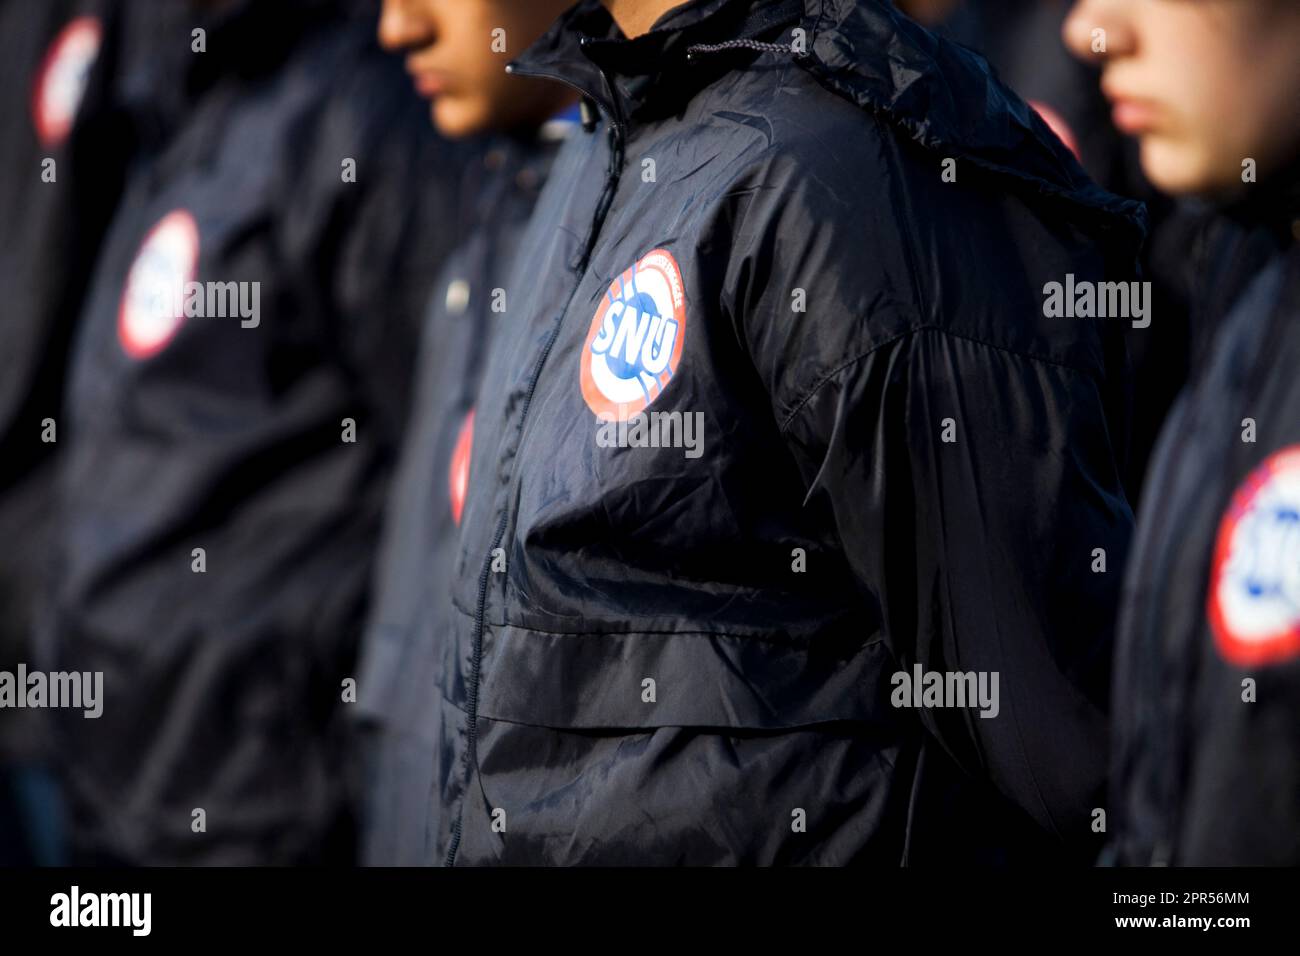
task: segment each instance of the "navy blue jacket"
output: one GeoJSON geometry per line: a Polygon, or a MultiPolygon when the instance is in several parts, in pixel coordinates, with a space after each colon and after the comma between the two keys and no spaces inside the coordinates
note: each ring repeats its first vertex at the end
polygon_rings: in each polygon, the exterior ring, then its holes
{"type": "Polygon", "coordinates": [[[411,417],[389,503],[374,586],[375,600],[364,640],[358,687],[359,744],[364,775],[362,859],[374,865],[426,865],[432,863],[434,835],[428,828],[440,699],[430,691],[437,670],[438,628],[446,609],[447,590],[430,584],[449,580],[456,562],[459,519],[467,490],[474,404],[490,343],[508,314],[495,292],[504,287],[524,229],[561,140],[574,124],[556,119],[534,137],[501,137],[464,176],[465,219],[474,223],[444,267],[429,306],[419,353],[419,375],[411,417]]]}
{"type": "MultiPolygon", "coordinates": [[[[1300,866],[1300,376],[1300,163],[1261,179],[1249,201],[1230,210],[1235,222],[1260,228],[1272,251],[1221,320],[1161,434],[1144,493],[1144,505],[1124,593],[1115,677],[1111,861],[1129,865],[1300,866]]],[[[1233,272],[1258,260],[1259,234],[1252,231],[1209,277],[1206,298],[1241,284],[1233,272]]]]}
{"type": "Polygon", "coordinates": [[[286,863],[350,856],[340,713],[361,629],[386,487],[405,417],[420,313],[437,267],[458,232],[455,178],[459,153],[437,139],[398,62],[376,46],[374,8],[314,0],[272,4],[253,0],[222,9],[205,21],[207,52],[191,55],[189,27],[154,41],[181,45],[186,71],[155,91],[153,115],[181,117],[161,148],[135,167],[100,257],[76,341],[59,486],[62,526],[52,639],[58,667],[104,672],[103,717],[59,714],[75,852],[83,859],[151,863],[286,863]],[[180,313],[164,294],[182,280],[205,283],[205,315],[180,313]],[[225,282],[257,309],[231,316],[225,282]],[[195,830],[194,810],[204,810],[206,830],[195,830]]]}
{"type": "Polygon", "coordinates": [[[445,863],[822,863],[1095,857],[1101,841],[1092,811],[1103,804],[1111,627],[1131,524],[1114,449],[1122,445],[1124,373],[1115,334],[1099,320],[1046,318],[1043,291],[1050,282],[1134,279],[1142,211],[1099,190],[1026,104],[994,79],[980,57],[932,36],[882,3],[841,0],[697,0],[668,12],[649,34],[627,41],[597,2],[580,3],[511,67],[517,74],[553,78],[581,90],[600,118],[561,152],[506,290],[509,316],[494,339],[477,400],[469,481],[436,681],[435,847],[445,863]],[[897,680],[917,672],[999,676],[1000,708],[984,718],[971,707],[911,707],[897,680]]]}
{"type": "MultiPolygon", "coordinates": [[[[0,219],[5,234],[0,246],[0,540],[7,542],[0,557],[0,669],[11,670],[19,661],[33,662],[32,634],[40,610],[37,601],[49,572],[47,547],[52,510],[52,458],[58,447],[61,390],[71,331],[107,221],[120,195],[122,174],[133,144],[116,134],[109,115],[113,100],[111,81],[118,71],[120,25],[117,6],[102,0],[59,0],[38,4],[8,0],[0,5],[0,219]]],[[[7,710],[0,714],[0,756],[39,756],[41,736],[33,724],[39,713],[7,710]]]]}

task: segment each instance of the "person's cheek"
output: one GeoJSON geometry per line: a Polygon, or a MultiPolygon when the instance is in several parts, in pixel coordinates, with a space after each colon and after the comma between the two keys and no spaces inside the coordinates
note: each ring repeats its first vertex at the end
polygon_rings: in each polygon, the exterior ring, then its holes
{"type": "Polygon", "coordinates": [[[510,119],[520,108],[527,90],[518,79],[511,77],[504,72],[504,65],[494,62],[489,69],[480,79],[476,87],[476,113],[481,123],[496,128],[510,125],[510,119]]]}
{"type": "Polygon", "coordinates": [[[1251,82],[1249,73],[1245,73],[1211,93],[1214,110],[1199,133],[1205,143],[1209,172],[1220,189],[1231,189],[1256,180],[1261,166],[1269,165],[1269,143],[1276,138],[1271,123],[1268,93],[1251,82]]]}
{"type": "Polygon", "coordinates": [[[1232,85],[1223,81],[1221,71],[1226,65],[1221,62],[1207,63],[1203,73],[1186,77],[1178,86],[1169,91],[1169,114],[1167,124],[1153,146],[1152,153],[1157,156],[1171,187],[1179,191],[1221,190],[1229,185],[1240,158],[1235,156],[1240,144],[1242,113],[1230,92],[1232,85]]]}

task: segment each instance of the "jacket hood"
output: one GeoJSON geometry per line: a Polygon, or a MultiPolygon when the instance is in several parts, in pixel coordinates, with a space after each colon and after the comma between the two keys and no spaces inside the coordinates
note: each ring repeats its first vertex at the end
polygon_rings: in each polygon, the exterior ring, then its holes
{"type": "Polygon", "coordinates": [[[999,80],[986,60],[969,49],[934,35],[880,0],[804,0],[808,54],[797,59],[825,88],[857,104],[937,155],[966,161],[1047,198],[1080,207],[1086,218],[1105,227],[1144,235],[1148,220],[1142,203],[1117,197],[1096,185],[1034,110],[999,80]]]}

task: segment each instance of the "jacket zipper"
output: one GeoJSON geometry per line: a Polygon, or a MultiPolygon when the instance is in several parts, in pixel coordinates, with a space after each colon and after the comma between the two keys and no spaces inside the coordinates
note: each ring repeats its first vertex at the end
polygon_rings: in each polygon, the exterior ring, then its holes
{"type": "MultiPolygon", "coordinates": [[[[563,77],[551,73],[517,70],[513,64],[506,69],[514,75],[551,79],[562,83],[603,107],[609,119],[610,157],[605,186],[598,201],[589,236],[580,261],[575,267],[578,277],[534,365],[520,411],[518,428],[521,444],[528,414],[542,370],[560,333],[564,318],[581,283],[582,277],[618,185],[624,158],[624,127],[609,103],[563,77]]],[[[508,500],[498,520],[491,544],[480,574],[475,620],[472,636],[472,657],[467,689],[467,732],[464,775],[465,783],[445,860],[445,866],[454,867],[462,835],[465,805],[469,798],[476,762],[478,706],[483,638],[487,596],[494,553],[501,548],[510,513],[508,500]]],[[[607,87],[613,86],[602,71],[607,87]]],[[[511,484],[516,475],[512,471],[511,484]]]]}

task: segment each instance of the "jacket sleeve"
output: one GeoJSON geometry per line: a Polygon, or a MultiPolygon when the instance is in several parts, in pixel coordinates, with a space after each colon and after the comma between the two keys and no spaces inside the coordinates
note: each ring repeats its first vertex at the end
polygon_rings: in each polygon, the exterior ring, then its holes
{"type": "Polygon", "coordinates": [[[1002,795],[1048,833],[1095,856],[1104,838],[1092,830],[1093,809],[1104,807],[1113,624],[1133,521],[1121,482],[1116,446],[1125,373],[1115,349],[1119,324],[1047,317],[1044,283],[1074,273],[1082,279],[1132,279],[1133,264],[1085,229],[1079,209],[1048,204],[1031,192],[964,174],[959,183],[943,183],[939,160],[854,117],[856,135],[831,149],[809,147],[807,136],[782,136],[735,190],[737,243],[719,293],[771,402],[771,411],[804,482],[809,519],[829,522],[862,596],[863,627],[886,642],[895,667],[892,704],[900,706],[917,675],[984,674],[989,706],[913,708],[928,734],[962,770],[1002,795]]]}
{"type": "Polygon", "coordinates": [[[980,707],[919,709],[924,726],[967,772],[990,783],[1043,827],[1071,843],[1089,838],[1092,809],[1103,805],[1106,758],[1106,713],[1113,616],[1132,523],[1110,448],[1099,387],[1086,373],[925,327],[905,333],[845,362],[809,393],[782,425],[807,483],[809,500],[825,499],[847,557],[901,671],[984,673],[992,695],[980,707]]]}

